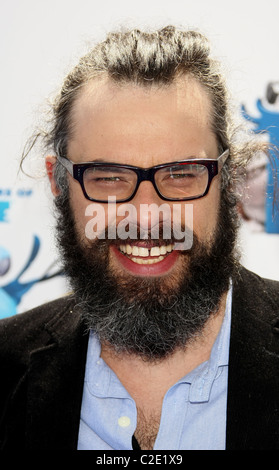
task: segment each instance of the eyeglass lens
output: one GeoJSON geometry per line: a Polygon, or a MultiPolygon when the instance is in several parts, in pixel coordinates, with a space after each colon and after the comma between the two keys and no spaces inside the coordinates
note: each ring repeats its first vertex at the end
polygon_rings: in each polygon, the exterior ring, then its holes
{"type": "Polygon", "coordinates": [[[200,164],[181,164],[175,166],[159,169],[155,175],[155,181],[158,189],[162,196],[175,199],[200,196],[205,192],[208,182],[208,171],[206,167],[200,164]]]}
{"type": "Polygon", "coordinates": [[[105,166],[103,167],[98,166],[86,169],[83,176],[83,181],[85,190],[88,196],[97,200],[107,200],[108,196],[115,196],[117,201],[118,200],[129,198],[133,193],[137,183],[137,174],[133,171],[129,169],[105,166]]]}

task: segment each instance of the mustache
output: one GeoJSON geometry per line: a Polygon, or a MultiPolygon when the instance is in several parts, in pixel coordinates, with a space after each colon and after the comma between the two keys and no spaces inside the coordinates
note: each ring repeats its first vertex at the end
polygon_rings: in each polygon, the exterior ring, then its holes
{"type": "Polygon", "coordinates": [[[151,228],[143,228],[135,224],[132,229],[127,230],[126,226],[119,224],[116,229],[115,225],[105,227],[93,240],[86,235],[86,238],[93,241],[102,241],[108,244],[120,245],[124,242],[128,244],[132,244],[136,242],[141,242],[151,247],[153,246],[174,245],[175,249],[186,250],[192,248],[194,237],[193,229],[184,224],[182,225],[169,222],[161,222],[151,228]]]}

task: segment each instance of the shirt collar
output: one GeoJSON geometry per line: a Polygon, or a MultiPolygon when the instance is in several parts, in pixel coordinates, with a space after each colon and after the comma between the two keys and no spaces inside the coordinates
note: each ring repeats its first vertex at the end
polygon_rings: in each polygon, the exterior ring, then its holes
{"type": "Polygon", "coordinates": [[[209,360],[201,364],[183,379],[181,379],[191,384],[189,398],[191,403],[205,402],[209,401],[211,391],[214,380],[217,380],[219,376],[222,372],[222,368],[227,367],[229,363],[229,348],[230,340],[231,318],[232,292],[232,287],[231,285],[227,295],[225,313],[222,325],[218,335],[213,346],[209,360]]]}
{"type": "Polygon", "coordinates": [[[97,335],[91,330],[89,339],[86,370],[85,373],[85,381],[91,393],[96,396],[106,398],[110,397],[119,398],[130,398],[130,396],[119,380],[116,375],[112,370],[100,356],[101,352],[101,346],[97,335]]]}

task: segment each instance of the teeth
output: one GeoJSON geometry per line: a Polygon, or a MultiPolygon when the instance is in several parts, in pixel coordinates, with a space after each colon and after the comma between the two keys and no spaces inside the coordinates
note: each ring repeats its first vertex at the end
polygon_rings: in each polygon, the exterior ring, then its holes
{"type": "Polygon", "coordinates": [[[132,249],[131,245],[127,245],[123,247],[126,249],[126,253],[128,254],[132,254],[132,249]]]}
{"type": "MultiPolygon", "coordinates": [[[[138,255],[144,257],[148,257],[149,255],[149,249],[143,247],[139,247],[138,251],[138,255]]],[[[132,254],[134,254],[133,252],[132,254]]]]}
{"type": "Polygon", "coordinates": [[[131,259],[139,264],[151,264],[155,262],[161,261],[165,255],[173,250],[173,244],[159,246],[155,246],[150,249],[134,245],[127,244],[125,245],[120,245],[120,251],[128,255],[132,255],[131,259]],[[153,257],[155,259],[143,260],[144,257],[153,257]],[[133,258],[138,256],[142,258],[133,258]]]}
{"type": "Polygon", "coordinates": [[[153,264],[163,260],[164,258],[164,256],[159,256],[157,259],[157,257],[155,258],[146,260],[141,258],[131,258],[132,261],[138,264],[153,264]]]}
{"type": "Polygon", "coordinates": [[[139,254],[139,248],[136,246],[132,246],[132,255],[134,256],[138,256],[139,254]]]}
{"type": "Polygon", "coordinates": [[[160,254],[165,255],[167,253],[167,249],[165,245],[163,246],[161,246],[160,249],[160,254]]]}
{"type": "Polygon", "coordinates": [[[159,256],[160,254],[160,249],[157,245],[156,247],[152,247],[150,251],[150,256],[159,256]]]}

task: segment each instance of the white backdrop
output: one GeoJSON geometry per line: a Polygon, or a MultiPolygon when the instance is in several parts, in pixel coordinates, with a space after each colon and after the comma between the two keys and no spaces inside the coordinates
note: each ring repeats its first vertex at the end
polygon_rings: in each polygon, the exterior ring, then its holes
{"type": "MultiPolygon", "coordinates": [[[[244,103],[251,114],[257,114],[256,100],[265,96],[266,87],[269,82],[279,80],[278,54],[279,46],[279,0],[254,1],[194,0],[142,0],[138,2],[126,0],[78,0],[1,0],[0,29],[1,48],[0,53],[1,72],[0,101],[1,131],[0,178],[0,317],[17,313],[63,294],[67,289],[64,277],[59,275],[47,280],[43,279],[59,271],[58,255],[55,248],[51,210],[51,197],[45,178],[31,179],[18,174],[19,159],[26,140],[39,123],[46,106],[47,99],[55,94],[67,72],[92,41],[102,39],[109,30],[123,26],[153,26],[160,27],[170,23],[202,30],[211,39],[214,53],[224,64],[229,85],[237,107],[244,103]]],[[[279,235],[257,234],[244,230],[241,237],[243,249],[243,261],[246,266],[267,277],[279,279],[279,235]]],[[[44,155],[32,155],[32,171],[40,174],[40,167],[34,160],[42,162],[44,155]]]]}

